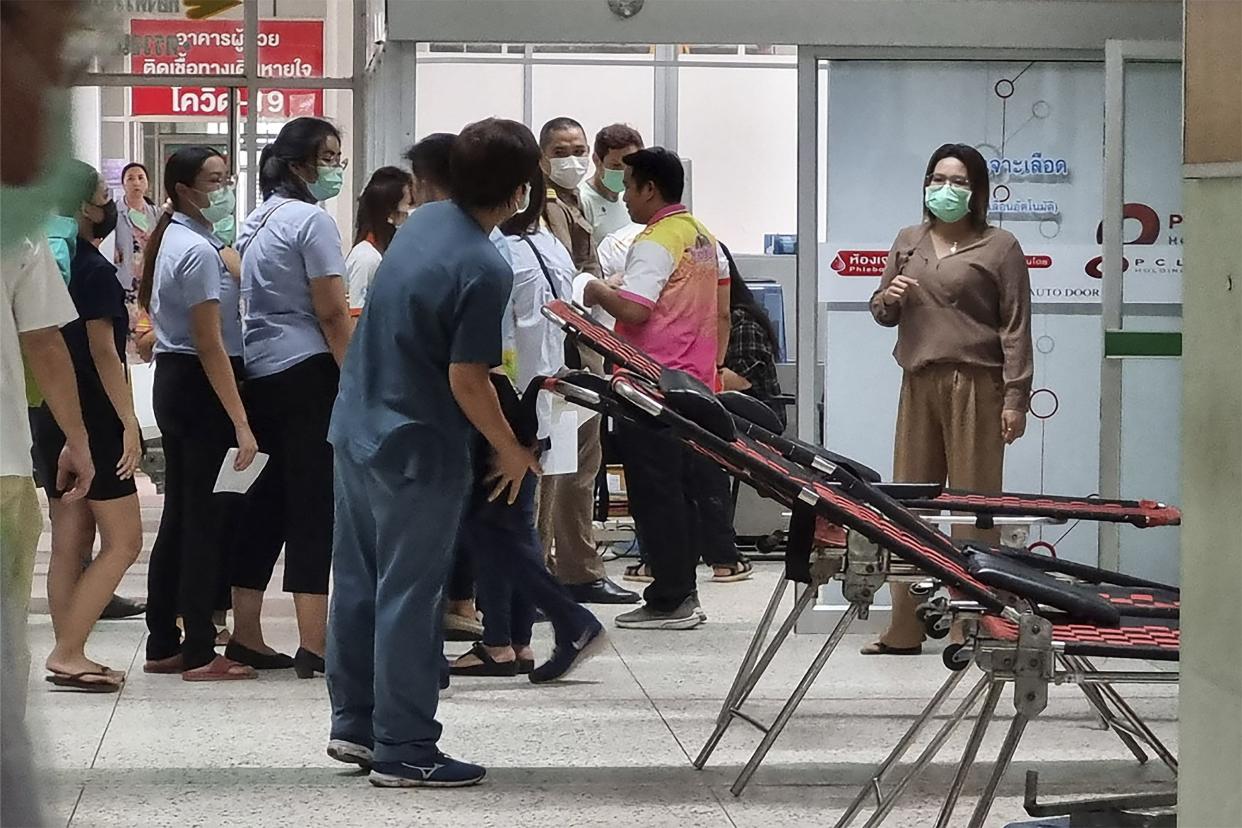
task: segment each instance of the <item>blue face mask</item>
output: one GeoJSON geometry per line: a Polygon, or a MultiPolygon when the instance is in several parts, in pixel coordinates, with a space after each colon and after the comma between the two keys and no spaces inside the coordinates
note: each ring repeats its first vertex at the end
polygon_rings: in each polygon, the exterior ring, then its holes
{"type": "Polygon", "coordinates": [[[49,87],[45,113],[46,147],[43,157],[43,169],[35,181],[26,185],[0,185],[0,249],[5,251],[29,237],[40,235],[53,210],[65,192],[73,186],[72,149],[72,121],[69,104],[69,92],[61,87],[49,87]]]}
{"type": "Polygon", "coordinates": [[[342,188],[343,180],[343,168],[339,166],[325,166],[321,165],[317,167],[318,177],[316,181],[307,183],[308,188],[313,197],[318,201],[325,201],[337,196],[342,188]]]}

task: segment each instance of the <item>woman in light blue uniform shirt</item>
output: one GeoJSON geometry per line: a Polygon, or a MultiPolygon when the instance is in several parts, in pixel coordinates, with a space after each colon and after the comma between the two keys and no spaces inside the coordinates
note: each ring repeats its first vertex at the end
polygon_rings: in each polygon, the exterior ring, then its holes
{"type": "Polygon", "coordinates": [[[237,496],[212,493],[219,467],[231,446],[239,449],[234,468],[246,469],[258,450],[237,385],[242,373],[242,343],[237,280],[225,263],[225,245],[213,234],[212,225],[235,208],[231,177],[222,155],[210,147],[192,146],[178,150],[168,160],[162,181],[175,212],[163,214],[151,233],[138,291],[139,304],[151,317],[155,339],[153,403],[167,465],[165,503],[148,573],[146,672],[180,673],[186,681],[214,681],[255,678],[253,669],[214,652],[216,629],[212,620],[219,585],[229,570],[233,536],[241,505],[237,496]],[[184,619],[184,640],[177,624],[178,614],[184,619]]]}
{"type": "Polygon", "coordinates": [[[332,219],[317,203],[337,196],[344,167],[338,130],[325,120],[305,117],[288,122],[261,154],[260,187],[265,201],[244,221],[237,238],[242,257],[242,309],[247,405],[258,441],[271,456],[270,464],[251,491],[239,539],[233,597],[234,621],[232,656],[258,667],[284,661],[264,643],[260,622],[262,598],[281,550],[285,550],[284,590],[293,594],[300,638],[294,666],[299,678],[309,678],[323,672],[333,525],[333,455],[326,436],[339,381],[339,370],[352,330],[344,277],[346,270],[339,230],[332,219]]]}

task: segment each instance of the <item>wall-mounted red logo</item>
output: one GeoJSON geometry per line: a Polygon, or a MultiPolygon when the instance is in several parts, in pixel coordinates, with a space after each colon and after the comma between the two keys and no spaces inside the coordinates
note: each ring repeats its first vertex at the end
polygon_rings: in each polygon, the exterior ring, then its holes
{"type": "Polygon", "coordinates": [[[882,250],[840,250],[831,264],[831,268],[843,277],[882,277],[887,261],[888,251],[882,250]]]}
{"type": "MultiPolygon", "coordinates": [[[[1123,233],[1126,222],[1138,221],[1138,234],[1132,239],[1123,238],[1123,245],[1154,246],[1159,240],[1162,229],[1161,217],[1151,206],[1140,203],[1124,203],[1123,208],[1123,233]]],[[[1086,263],[1084,270],[1088,276],[1099,280],[1103,277],[1102,266],[1103,256],[1096,256],[1086,263]]],[[[1183,222],[1183,215],[1174,213],[1169,215],[1169,230],[1172,231],[1183,222]]],[[[1096,239],[1099,244],[1103,244],[1103,226],[1102,221],[1097,227],[1096,239]]],[[[1129,258],[1122,257],[1122,273],[1126,272],[1130,266],[1129,258]]]]}
{"type": "Polygon", "coordinates": [[[1039,254],[1025,255],[1026,263],[1029,269],[1046,269],[1051,268],[1053,264],[1053,260],[1051,256],[1039,254]]]}

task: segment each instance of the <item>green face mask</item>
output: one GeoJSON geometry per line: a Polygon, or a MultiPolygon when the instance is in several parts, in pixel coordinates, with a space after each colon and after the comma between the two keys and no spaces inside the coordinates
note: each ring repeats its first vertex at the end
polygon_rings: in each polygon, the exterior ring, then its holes
{"type": "Polygon", "coordinates": [[[216,237],[227,246],[231,246],[235,242],[236,226],[234,215],[230,214],[213,224],[213,232],[216,237]]]}
{"type": "Polygon", "coordinates": [[[619,194],[624,191],[624,170],[605,169],[602,174],[602,182],[606,188],[615,193],[619,194]]]}
{"type": "Polygon", "coordinates": [[[325,201],[338,195],[342,187],[343,179],[343,168],[339,166],[325,166],[321,165],[317,167],[318,179],[313,182],[308,182],[307,186],[313,197],[318,201],[325,201]]]}
{"type": "Polygon", "coordinates": [[[46,107],[46,149],[43,156],[43,171],[33,183],[22,186],[0,185],[0,250],[6,251],[30,236],[41,234],[54,206],[73,185],[71,118],[68,90],[60,87],[50,87],[46,107]]]}
{"type": "Polygon", "coordinates": [[[209,206],[200,209],[205,220],[215,226],[226,218],[233,216],[235,207],[235,196],[232,187],[223,187],[207,194],[209,198],[209,206]]]}
{"type": "Polygon", "coordinates": [[[149,232],[151,228],[147,214],[141,210],[129,209],[126,213],[131,224],[145,232],[149,232]]]}
{"type": "Polygon", "coordinates": [[[946,223],[954,223],[966,216],[970,208],[971,190],[960,188],[947,184],[939,186],[928,186],[925,190],[925,204],[930,213],[938,219],[946,223]]]}

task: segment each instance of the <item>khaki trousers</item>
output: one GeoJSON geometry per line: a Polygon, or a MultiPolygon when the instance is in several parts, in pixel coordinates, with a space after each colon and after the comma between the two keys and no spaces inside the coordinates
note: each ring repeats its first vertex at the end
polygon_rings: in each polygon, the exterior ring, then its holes
{"type": "MultiPolygon", "coordinates": [[[[964,365],[944,364],[904,373],[900,397],[894,451],[894,481],[903,482],[946,483],[951,487],[992,494],[1002,491],[1004,444],[1002,433],[1003,382],[1000,370],[964,365]]],[[[924,631],[915,614],[919,601],[898,585],[892,590],[893,608],[889,628],[880,639],[890,647],[915,647],[924,640],[924,631]]],[[[955,540],[977,540],[994,545],[1000,540],[998,531],[959,527],[952,532],[955,540]]]]}
{"type": "MultiPolygon", "coordinates": [[[[537,510],[538,530],[549,569],[562,584],[573,585],[592,583],[607,577],[604,564],[596,548],[593,526],[596,480],[602,459],[601,418],[596,415],[580,425],[578,432],[578,448],[577,469],[573,474],[549,476],[541,479],[537,510]]],[[[603,357],[580,346],[579,351],[584,369],[603,375],[603,357]]]]}
{"type": "Polygon", "coordinates": [[[36,552],[43,527],[43,519],[33,481],[30,477],[4,476],[0,478],[0,583],[4,625],[2,661],[5,679],[1,682],[4,716],[15,715],[19,720],[24,714],[31,657],[27,641],[26,628],[30,604],[36,552]]]}

